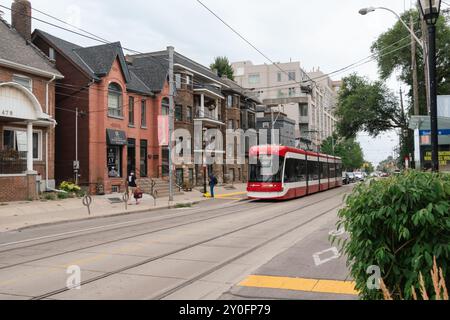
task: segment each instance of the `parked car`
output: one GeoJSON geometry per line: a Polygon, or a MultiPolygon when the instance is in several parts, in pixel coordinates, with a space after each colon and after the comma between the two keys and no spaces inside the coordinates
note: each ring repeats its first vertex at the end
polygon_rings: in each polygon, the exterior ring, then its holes
{"type": "Polygon", "coordinates": [[[356,181],[364,181],[365,179],[365,177],[363,173],[361,172],[358,172],[354,173],[356,181]]]}
{"type": "Polygon", "coordinates": [[[356,182],[356,178],[354,173],[352,172],[346,172],[346,174],[348,178],[349,183],[353,183],[356,182]]]}

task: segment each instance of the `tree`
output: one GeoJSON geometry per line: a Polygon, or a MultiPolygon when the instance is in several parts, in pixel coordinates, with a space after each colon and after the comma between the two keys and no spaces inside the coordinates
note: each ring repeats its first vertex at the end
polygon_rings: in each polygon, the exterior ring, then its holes
{"type": "Polygon", "coordinates": [[[356,137],[357,133],[364,131],[375,137],[381,133],[387,131],[396,130],[400,132],[401,150],[401,159],[410,154],[413,147],[413,142],[408,125],[408,118],[409,106],[405,109],[400,105],[396,96],[383,82],[379,81],[372,82],[367,79],[356,74],[353,74],[343,79],[343,84],[340,91],[336,111],[336,115],[338,119],[337,126],[337,130],[339,135],[347,138],[356,137]]]}
{"type": "Polygon", "coordinates": [[[371,82],[367,78],[361,77],[356,74],[353,74],[343,79],[343,83],[339,94],[336,115],[338,119],[337,127],[339,135],[348,138],[356,136],[358,132],[364,131],[375,137],[383,132],[395,129],[408,129],[408,120],[404,111],[400,107],[396,96],[389,90],[385,84],[380,81],[371,82]]]}
{"type": "Polygon", "coordinates": [[[213,70],[217,70],[219,76],[221,77],[225,75],[229,79],[234,80],[234,72],[229,62],[228,58],[224,56],[225,57],[216,57],[214,63],[211,64],[210,67],[213,70]]]}
{"type": "Polygon", "coordinates": [[[328,154],[337,156],[342,158],[343,168],[347,171],[352,171],[356,169],[360,169],[364,163],[364,158],[362,149],[359,143],[355,141],[355,138],[343,138],[339,139],[339,135],[335,134],[331,137],[329,137],[323,141],[321,148],[321,152],[328,154]]]}
{"type": "MultiPolygon", "coordinates": [[[[400,70],[399,79],[405,83],[411,85],[411,90],[408,95],[412,99],[413,95],[412,88],[413,79],[412,74],[412,65],[410,41],[411,41],[409,32],[399,20],[394,26],[384,33],[380,35],[370,49],[375,56],[378,64],[381,79],[385,80],[400,70]]],[[[436,25],[437,41],[437,74],[438,94],[449,94],[450,90],[450,82],[446,80],[450,78],[450,57],[448,53],[448,49],[450,45],[450,28],[447,22],[449,14],[444,12],[440,17],[436,25]]],[[[419,91],[419,98],[420,114],[427,115],[426,100],[425,79],[423,51],[419,46],[416,55],[418,71],[419,91]]],[[[419,14],[417,10],[410,10],[402,14],[403,21],[410,21],[410,16],[413,15],[414,27],[414,31],[420,38],[422,35],[421,22],[419,14]]]]}

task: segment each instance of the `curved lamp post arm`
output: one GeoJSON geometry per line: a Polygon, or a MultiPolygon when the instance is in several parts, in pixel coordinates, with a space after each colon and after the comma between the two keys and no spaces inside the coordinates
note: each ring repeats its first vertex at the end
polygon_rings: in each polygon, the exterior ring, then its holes
{"type": "Polygon", "coordinates": [[[394,10],[384,7],[370,7],[362,9],[359,12],[360,14],[365,15],[370,12],[372,12],[379,9],[388,11],[395,15],[398,19],[405,27],[410,33],[423,50],[424,50],[424,44],[422,40],[420,40],[414,32],[400,16],[400,15],[395,12],[394,10]]]}

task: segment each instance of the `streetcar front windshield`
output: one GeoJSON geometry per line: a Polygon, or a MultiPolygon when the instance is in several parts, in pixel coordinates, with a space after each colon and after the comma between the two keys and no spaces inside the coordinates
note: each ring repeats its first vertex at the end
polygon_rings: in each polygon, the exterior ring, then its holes
{"type": "Polygon", "coordinates": [[[284,162],[284,158],[276,155],[271,155],[267,156],[263,155],[260,155],[257,160],[257,164],[250,164],[249,182],[272,183],[282,183],[282,175],[284,162]]]}

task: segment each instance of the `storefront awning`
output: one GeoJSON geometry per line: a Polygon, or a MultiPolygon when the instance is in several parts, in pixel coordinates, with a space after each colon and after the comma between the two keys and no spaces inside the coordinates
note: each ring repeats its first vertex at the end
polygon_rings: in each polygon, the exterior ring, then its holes
{"type": "Polygon", "coordinates": [[[107,129],[107,143],[110,145],[121,145],[119,146],[127,145],[127,139],[126,134],[124,131],[111,129],[107,129]]]}

